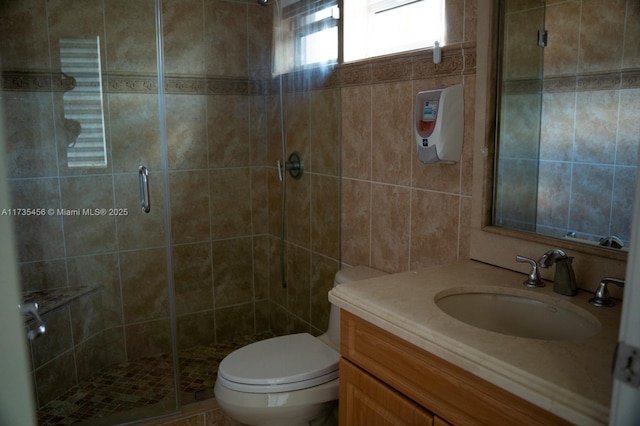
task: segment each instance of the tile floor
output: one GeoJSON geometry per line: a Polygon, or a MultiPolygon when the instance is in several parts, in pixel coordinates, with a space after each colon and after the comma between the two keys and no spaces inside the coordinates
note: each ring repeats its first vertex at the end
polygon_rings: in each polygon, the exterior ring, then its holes
{"type": "MultiPolygon", "coordinates": [[[[174,387],[172,359],[170,353],[156,357],[147,358],[108,367],[97,373],[92,379],[73,388],[55,400],[48,403],[38,411],[38,425],[69,425],[80,422],[91,423],[118,413],[169,400],[174,401],[174,387]]],[[[226,355],[238,348],[255,341],[274,336],[270,332],[239,338],[227,343],[207,346],[200,346],[184,350],[179,353],[181,388],[181,403],[185,404],[213,396],[213,389],[217,375],[217,366],[226,355]]]]}

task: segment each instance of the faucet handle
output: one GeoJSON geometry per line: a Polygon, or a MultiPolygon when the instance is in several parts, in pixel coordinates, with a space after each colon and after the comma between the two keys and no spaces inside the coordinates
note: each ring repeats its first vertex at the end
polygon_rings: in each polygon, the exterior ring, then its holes
{"type": "Polygon", "coordinates": [[[613,278],[603,278],[594,293],[594,298],[589,299],[589,303],[595,306],[600,307],[610,307],[615,305],[614,301],[610,299],[609,293],[607,285],[610,284],[614,284],[624,288],[625,281],[621,279],[613,278]]]}
{"type": "Polygon", "coordinates": [[[522,263],[528,263],[532,268],[527,279],[522,283],[529,287],[544,287],[545,285],[541,280],[538,268],[538,263],[533,259],[519,255],[516,256],[516,261],[522,263]]]}

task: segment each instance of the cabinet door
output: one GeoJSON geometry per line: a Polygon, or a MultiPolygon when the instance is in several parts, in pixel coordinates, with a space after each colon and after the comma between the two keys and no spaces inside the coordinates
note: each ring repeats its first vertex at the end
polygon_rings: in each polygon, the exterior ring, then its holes
{"type": "Polygon", "coordinates": [[[340,362],[340,426],[404,426],[433,425],[433,416],[429,412],[343,358],[340,362]]]}

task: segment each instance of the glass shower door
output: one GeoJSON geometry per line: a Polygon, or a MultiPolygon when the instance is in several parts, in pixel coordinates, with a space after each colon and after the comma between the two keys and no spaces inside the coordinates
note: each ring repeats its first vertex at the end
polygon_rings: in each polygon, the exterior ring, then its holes
{"type": "Polygon", "coordinates": [[[545,35],[545,3],[537,0],[518,1],[506,0],[501,2],[501,23],[504,35],[500,47],[501,51],[499,101],[499,123],[498,134],[500,150],[497,154],[497,162],[500,172],[496,181],[495,224],[525,231],[535,231],[536,227],[538,179],[538,163],[540,147],[540,126],[542,102],[542,79],[543,75],[545,35]]]}
{"type": "Polygon", "coordinates": [[[170,254],[166,220],[163,164],[166,160],[162,126],[164,120],[159,90],[157,42],[157,3],[153,0],[86,0],[5,0],[0,2],[0,49],[2,84],[0,99],[4,106],[8,145],[3,159],[8,165],[13,208],[1,214],[13,216],[24,303],[37,303],[40,316],[46,325],[45,333],[29,341],[35,395],[40,424],[66,424],[74,421],[102,418],[108,423],[118,423],[177,410],[177,397],[174,362],[175,326],[172,304],[170,254]],[[148,214],[141,209],[141,196],[151,203],[148,214]],[[148,177],[140,172],[141,165],[148,169],[148,177]]]}

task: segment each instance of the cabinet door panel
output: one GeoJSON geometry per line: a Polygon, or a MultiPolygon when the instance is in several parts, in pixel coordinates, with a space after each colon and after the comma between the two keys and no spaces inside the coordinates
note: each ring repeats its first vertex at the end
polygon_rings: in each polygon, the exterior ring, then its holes
{"type": "Polygon", "coordinates": [[[345,359],[341,359],[340,366],[340,426],[420,426],[433,425],[433,416],[428,412],[396,391],[382,383],[358,368],[345,359]]]}
{"type": "Polygon", "coordinates": [[[566,425],[570,424],[562,419],[428,352],[423,350],[396,336],[342,309],[341,314],[341,354],[354,364],[399,392],[454,425],[505,425],[509,424],[526,425],[566,425]]]}

